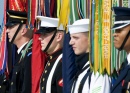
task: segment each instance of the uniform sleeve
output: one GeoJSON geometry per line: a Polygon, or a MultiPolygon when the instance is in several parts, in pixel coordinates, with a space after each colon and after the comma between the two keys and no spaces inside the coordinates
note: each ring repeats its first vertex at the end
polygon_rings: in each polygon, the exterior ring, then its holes
{"type": "Polygon", "coordinates": [[[22,93],[31,93],[31,60],[32,54],[30,53],[28,53],[25,59],[24,64],[24,70],[23,74],[24,72],[23,84],[22,89],[22,93]]]}

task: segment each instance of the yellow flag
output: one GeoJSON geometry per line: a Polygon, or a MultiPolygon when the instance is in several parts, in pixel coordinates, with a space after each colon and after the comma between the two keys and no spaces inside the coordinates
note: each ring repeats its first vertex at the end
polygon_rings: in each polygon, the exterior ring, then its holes
{"type": "Polygon", "coordinates": [[[59,22],[59,26],[62,24],[64,28],[65,28],[68,23],[69,16],[70,10],[70,0],[62,0],[61,10],[60,11],[59,22]]]}
{"type": "Polygon", "coordinates": [[[98,4],[99,0],[94,1],[96,2],[95,15],[95,23],[94,27],[95,25],[94,29],[95,27],[94,32],[94,38],[95,36],[94,45],[95,45],[94,50],[96,50],[94,53],[94,60],[95,58],[94,63],[94,72],[98,71],[99,67],[99,64],[97,63],[99,63],[98,60],[97,53],[98,55],[98,46],[97,48],[98,44],[98,35],[99,25],[98,21],[99,22],[98,16],[99,18],[98,14],[99,16],[98,11],[99,11],[98,6],[99,8],[98,4]]]}
{"type": "Polygon", "coordinates": [[[111,16],[111,0],[103,0],[103,6],[102,10],[103,8],[103,13],[102,20],[103,18],[102,23],[102,44],[103,48],[102,51],[102,55],[103,69],[106,69],[107,72],[110,76],[110,50],[111,52],[110,48],[111,44],[110,39],[111,36],[110,35],[111,27],[110,29],[111,24],[111,20],[110,22],[111,16]]]}

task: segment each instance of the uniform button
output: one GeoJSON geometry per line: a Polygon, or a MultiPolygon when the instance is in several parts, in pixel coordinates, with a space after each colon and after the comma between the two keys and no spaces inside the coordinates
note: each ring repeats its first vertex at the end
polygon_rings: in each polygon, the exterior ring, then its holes
{"type": "Polygon", "coordinates": [[[44,87],[42,87],[42,90],[44,90],[44,87]]]}
{"type": "Polygon", "coordinates": [[[1,89],[1,85],[0,87],[1,89]]]}
{"type": "Polygon", "coordinates": [[[126,89],[126,93],[129,93],[128,89],[127,91],[126,89]]]}
{"type": "Polygon", "coordinates": [[[52,59],[52,56],[50,56],[50,59],[52,59]]]}
{"type": "Polygon", "coordinates": [[[17,72],[16,73],[17,75],[17,72]]]}
{"type": "Polygon", "coordinates": [[[23,20],[20,21],[23,23],[23,20]]]}
{"type": "Polygon", "coordinates": [[[50,63],[48,63],[48,66],[50,66],[50,63]]]}
{"type": "Polygon", "coordinates": [[[45,79],[46,78],[43,78],[43,82],[45,79]]]}
{"type": "Polygon", "coordinates": [[[47,73],[47,70],[45,70],[45,73],[47,73]]]}
{"type": "Polygon", "coordinates": [[[11,85],[13,85],[13,82],[11,82],[11,85]]]}

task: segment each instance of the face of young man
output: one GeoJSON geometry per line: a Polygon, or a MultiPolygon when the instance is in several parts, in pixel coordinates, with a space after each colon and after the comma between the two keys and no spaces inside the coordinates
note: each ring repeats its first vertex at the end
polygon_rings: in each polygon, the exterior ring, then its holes
{"type": "MultiPolygon", "coordinates": [[[[11,42],[13,37],[16,32],[17,28],[18,28],[19,24],[15,25],[11,27],[8,27],[6,31],[7,34],[9,39],[9,42],[11,42]]],[[[19,32],[15,38],[13,43],[15,44],[20,38],[20,35],[19,32]]]]}
{"type": "Polygon", "coordinates": [[[69,43],[71,46],[72,44],[72,47],[74,51],[74,52],[76,55],[80,55],[80,54],[88,52],[89,44],[88,37],[88,33],[84,32],[82,33],[77,33],[71,34],[71,39],[69,43]]]}
{"type": "MultiPolygon", "coordinates": [[[[52,37],[54,33],[55,32],[53,32],[49,33],[41,34],[39,39],[41,43],[41,50],[44,51],[52,37]]],[[[55,37],[54,39],[50,46],[46,52],[50,54],[51,53],[53,52],[57,44],[56,39],[55,37]]]]}
{"type": "MultiPolygon", "coordinates": [[[[130,26],[126,26],[126,27],[120,29],[116,29],[115,33],[113,34],[114,38],[114,44],[115,48],[119,49],[121,46],[125,38],[128,33],[129,30],[130,32],[130,26]]],[[[123,49],[127,51],[126,52],[130,51],[130,35],[126,43],[125,44],[123,49]]]]}

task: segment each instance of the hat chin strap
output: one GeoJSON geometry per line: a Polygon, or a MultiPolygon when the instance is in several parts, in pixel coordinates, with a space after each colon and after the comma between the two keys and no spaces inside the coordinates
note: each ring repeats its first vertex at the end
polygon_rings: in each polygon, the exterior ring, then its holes
{"type": "Polygon", "coordinates": [[[47,51],[49,48],[55,37],[57,32],[57,31],[56,29],[53,35],[45,49],[44,48],[43,52],[47,52],[47,51]]]}
{"type": "Polygon", "coordinates": [[[18,33],[22,26],[22,24],[21,22],[15,33],[11,41],[11,43],[13,43],[18,33]]]}
{"type": "Polygon", "coordinates": [[[121,46],[118,50],[121,51],[123,48],[130,35],[130,31],[129,31],[124,40],[121,46]]]}

